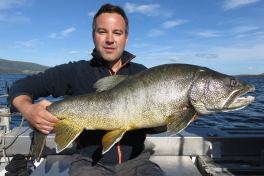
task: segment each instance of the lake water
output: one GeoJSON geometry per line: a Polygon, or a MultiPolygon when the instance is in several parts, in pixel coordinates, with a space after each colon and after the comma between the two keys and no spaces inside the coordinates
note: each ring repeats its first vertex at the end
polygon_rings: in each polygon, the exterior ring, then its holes
{"type": "MultiPolygon", "coordinates": [[[[243,109],[242,110],[224,113],[217,113],[209,115],[199,116],[197,120],[190,124],[191,127],[201,127],[208,128],[206,127],[217,128],[223,128],[246,127],[252,127],[250,128],[264,127],[264,78],[239,78],[252,84],[256,87],[255,91],[247,94],[255,97],[256,98],[254,102],[243,109]]],[[[6,94],[5,83],[8,82],[10,86],[16,80],[23,78],[28,75],[22,74],[0,74],[0,96],[6,94]]],[[[19,126],[21,121],[21,116],[13,115],[11,123],[11,129],[16,126],[19,126]]],[[[0,98],[0,105],[6,105],[6,98],[0,98]]],[[[60,99],[54,99],[52,96],[45,98],[53,102],[60,99]]],[[[26,120],[22,126],[27,126],[26,120]]]]}

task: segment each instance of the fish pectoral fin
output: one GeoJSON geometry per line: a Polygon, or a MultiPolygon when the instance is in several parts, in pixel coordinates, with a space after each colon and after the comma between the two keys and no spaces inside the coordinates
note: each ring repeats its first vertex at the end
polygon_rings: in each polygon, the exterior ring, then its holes
{"type": "Polygon", "coordinates": [[[54,140],[56,144],[56,152],[58,153],[62,151],[63,150],[77,138],[83,130],[84,128],[77,125],[71,123],[67,120],[59,120],[59,121],[55,123],[55,129],[56,131],[54,140]]]}
{"type": "Polygon", "coordinates": [[[46,141],[46,139],[47,135],[41,132],[34,127],[35,134],[34,139],[34,146],[35,160],[38,161],[41,154],[45,145],[46,141]]]}
{"type": "Polygon", "coordinates": [[[166,137],[174,135],[178,133],[188,126],[192,120],[196,115],[197,113],[196,111],[191,109],[186,109],[188,110],[185,110],[175,113],[167,118],[167,132],[166,137]]]}
{"type": "Polygon", "coordinates": [[[106,90],[107,90],[111,89],[123,81],[129,78],[131,76],[125,75],[113,75],[115,76],[111,76],[105,77],[99,80],[94,84],[94,88],[98,89],[95,91],[98,93],[105,91],[106,90]]]}
{"type": "Polygon", "coordinates": [[[118,129],[120,130],[111,131],[104,135],[102,141],[103,149],[102,154],[104,154],[111,149],[113,145],[114,145],[121,140],[123,136],[127,130],[125,129],[118,129]]]}

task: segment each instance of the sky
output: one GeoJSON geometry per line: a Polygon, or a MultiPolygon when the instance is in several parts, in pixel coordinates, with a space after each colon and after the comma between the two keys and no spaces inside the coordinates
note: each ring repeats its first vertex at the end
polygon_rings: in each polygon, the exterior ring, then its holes
{"type": "MultiPolygon", "coordinates": [[[[148,68],[164,64],[179,63],[190,64],[207,67],[219,72],[230,75],[247,74],[260,74],[264,73],[264,0],[166,0],[116,0],[109,3],[114,5],[118,5],[124,9],[129,19],[129,41],[125,49],[131,53],[137,56],[133,61],[147,66],[148,68]]],[[[30,62],[48,66],[53,66],[79,60],[89,60],[92,58],[90,54],[94,47],[92,39],[92,21],[94,15],[101,5],[109,2],[104,0],[93,1],[81,0],[0,0],[0,58],[8,60],[30,62]]]]}

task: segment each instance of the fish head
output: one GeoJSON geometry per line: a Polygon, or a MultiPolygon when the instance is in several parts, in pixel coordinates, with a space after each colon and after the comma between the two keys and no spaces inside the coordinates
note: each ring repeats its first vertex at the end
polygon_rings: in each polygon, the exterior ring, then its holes
{"type": "Polygon", "coordinates": [[[255,98],[251,96],[246,96],[242,97],[242,95],[255,90],[254,86],[250,84],[235,77],[219,73],[210,69],[201,67],[196,73],[189,93],[189,98],[190,102],[197,112],[201,115],[210,114],[218,112],[225,112],[238,110],[243,108],[253,102],[255,98]]]}

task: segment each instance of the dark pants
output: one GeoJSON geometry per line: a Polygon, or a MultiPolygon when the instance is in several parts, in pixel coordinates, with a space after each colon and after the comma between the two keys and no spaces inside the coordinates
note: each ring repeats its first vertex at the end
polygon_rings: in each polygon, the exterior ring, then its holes
{"type": "Polygon", "coordinates": [[[98,162],[96,165],[92,166],[92,161],[91,159],[86,157],[79,154],[77,154],[73,155],[72,163],[70,169],[70,176],[165,176],[165,174],[157,164],[149,160],[150,156],[150,152],[144,152],[137,157],[133,159],[120,164],[118,164],[114,166],[106,166],[98,162]]]}

